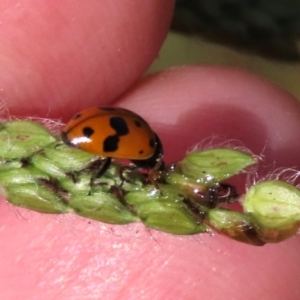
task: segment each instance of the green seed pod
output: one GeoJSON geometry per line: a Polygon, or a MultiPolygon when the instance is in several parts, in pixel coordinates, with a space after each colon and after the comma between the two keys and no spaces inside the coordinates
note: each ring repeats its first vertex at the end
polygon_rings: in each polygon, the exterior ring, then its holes
{"type": "Polygon", "coordinates": [[[259,246],[266,244],[261,239],[254,225],[250,216],[245,215],[238,212],[221,209],[211,209],[206,213],[205,218],[205,222],[211,227],[220,233],[235,240],[249,244],[259,246]]]}
{"type": "Polygon", "coordinates": [[[186,155],[184,159],[168,170],[167,181],[170,183],[183,185],[184,183],[191,184],[196,184],[204,186],[213,186],[224,180],[229,178],[241,172],[245,168],[256,163],[256,159],[255,157],[236,150],[224,148],[214,149],[198,152],[192,152],[186,155]]]}
{"type": "Polygon", "coordinates": [[[158,230],[174,234],[182,235],[187,234],[194,234],[202,232],[207,232],[208,228],[203,224],[201,224],[201,219],[202,215],[197,216],[192,213],[183,202],[184,196],[175,187],[164,185],[160,185],[158,190],[152,187],[144,188],[143,190],[130,192],[125,196],[125,200],[133,209],[144,224],[148,227],[158,230]]]}
{"type": "Polygon", "coordinates": [[[61,198],[55,195],[52,191],[45,187],[40,184],[34,183],[29,183],[25,184],[15,185],[10,185],[5,188],[4,196],[11,204],[39,212],[52,214],[65,213],[71,211],[67,204],[63,202],[61,198]]]}
{"type": "Polygon", "coordinates": [[[87,195],[90,193],[95,194],[93,193],[104,192],[110,193],[110,191],[111,187],[115,185],[115,181],[104,176],[95,180],[92,187],[90,186],[91,180],[91,174],[89,173],[83,174],[85,173],[80,173],[82,174],[71,176],[67,176],[59,181],[62,188],[66,190],[71,194],[76,196],[79,195],[87,195]]]}
{"type": "Polygon", "coordinates": [[[0,170],[0,186],[9,186],[13,189],[13,186],[17,186],[29,183],[34,183],[39,179],[43,178],[44,179],[49,179],[49,177],[44,173],[37,169],[31,167],[27,167],[25,168],[20,168],[8,170],[4,170],[4,171],[0,170]]]}
{"type": "Polygon", "coordinates": [[[23,121],[19,120],[17,121],[5,122],[0,125],[0,157],[7,159],[21,159],[29,156],[33,153],[54,142],[55,138],[41,125],[37,123],[28,121],[23,121]]]}
{"type": "Polygon", "coordinates": [[[0,164],[0,172],[7,170],[20,169],[23,165],[23,163],[21,161],[17,160],[12,160],[10,161],[4,161],[1,163],[0,164]]]}
{"type": "Polygon", "coordinates": [[[244,203],[243,204],[245,213],[252,214],[258,223],[264,228],[280,230],[290,226],[294,226],[295,224],[299,224],[300,218],[300,191],[293,186],[285,182],[276,180],[270,181],[261,182],[251,187],[246,194],[244,203]]]}
{"type": "Polygon", "coordinates": [[[49,159],[52,163],[62,170],[64,173],[71,172],[77,170],[81,170],[86,168],[93,162],[99,159],[99,157],[82,150],[72,147],[68,147],[63,145],[59,145],[55,144],[54,147],[48,147],[44,152],[44,156],[49,159]]]}
{"type": "Polygon", "coordinates": [[[76,195],[88,195],[91,190],[90,184],[91,176],[92,175],[86,174],[82,174],[84,175],[77,176],[74,178],[67,176],[64,178],[59,180],[60,186],[71,194],[76,195]]]}
{"type": "Polygon", "coordinates": [[[67,175],[62,171],[64,170],[61,169],[55,164],[41,153],[38,154],[33,156],[30,160],[30,164],[37,169],[38,169],[46,173],[54,178],[59,179],[63,178],[67,175]]]}
{"type": "Polygon", "coordinates": [[[133,214],[124,206],[123,206],[119,200],[112,195],[107,193],[102,192],[98,192],[91,195],[85,195],[72,196],[69,202],[69,204],[74,210],[78,215],[92,219],[102,222],[112,224],[126,224],[138,221],[138,218],[133,214]]]}

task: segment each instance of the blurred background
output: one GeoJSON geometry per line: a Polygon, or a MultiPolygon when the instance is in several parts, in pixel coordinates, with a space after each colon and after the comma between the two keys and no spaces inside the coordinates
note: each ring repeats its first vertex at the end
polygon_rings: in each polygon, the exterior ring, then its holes
{"type": "Polygon", "coordinates": [[[177,0],[172,29],[161,50],[159,56],[151,67],[149,72],[154,72],[172,66],[187,64],[210,64],[225,65],[245,68],[275,82],[293,94],[300,101],[300,0],[177,0]]]}

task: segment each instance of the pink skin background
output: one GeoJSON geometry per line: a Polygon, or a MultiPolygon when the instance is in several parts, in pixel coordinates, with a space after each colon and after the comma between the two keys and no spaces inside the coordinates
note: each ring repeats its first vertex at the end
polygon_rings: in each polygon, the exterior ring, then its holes
{"type": "MultiPolygon", "coordinates": [[[[35,116],[61,119],[65,121],[81,109],[97,105],[116,105],[131,109],[143,116],[160,136],[164,144],[167,162],[180,159],[188,148],[208,137],[219,136],[239,140],[255,153],[265,155],[264,165],[280,167],[300,167],[299,129],[300,125],[300,106],[292,96],[277,86],[255,75],[241,70],[208,66],[189,66],[172,69],[141,79],[142,74],[156,57],[168,30],[174,2],[169,0],[77,1],[6,0],[0,3],[1,42],[0,49],[0,97],[13,116],[35,116]]],[[[300,257],[299,252],[300,240],[297,236],[281,243],[257,247],[242,244],[216,234],[178,237],[146,229],[140,224],[124,226],[112,226],[87,220],[72,214],[60,215],[45,215],[10,206],[3,198],[0,203],[0,295],[1,300],[77,299],[299,299],[300,257]]]]}

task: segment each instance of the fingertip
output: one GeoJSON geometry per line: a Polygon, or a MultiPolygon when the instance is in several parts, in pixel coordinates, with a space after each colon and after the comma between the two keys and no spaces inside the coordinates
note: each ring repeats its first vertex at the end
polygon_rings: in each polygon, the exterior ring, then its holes
{"type": "Polygon", "coordinates": [[[167,160],[173,161],[181,158],[187,149],[205,139],[213,137],[219,137],[224,140],[237,140],[256,154],[265,154],[265,164],[276,162],[276,166],[292,167],[300,163],[299,154],[300,146],[294,145],[300,123],[300,106],[294,97],[290,94],[271,82],[247,71],[233,68],[209,66],[185,66],[170,69],[148,77],[143,80],[123,97],[118,104],[133,110],[140,114],[153,125],[154,129],[159,133],[165,146],[167,160]]]}
{"type": "Polygon", "coordinates": [[[107,104],[123,92],[138,79],[154,60],[168,31],[173,11],[174,1],[166,0],[157,0],[151,1],[146,5],[137,0],[129,1],[95,1],[91,0],[78,2],[74,6],[74,1],[67,0],[60,2],[41,3],[37,1],[22,0],[5,2],[0,8],[2,29],[0,35],[2,42],[0,48],[0,68],[1,88],[0,95],[5,102],[11,114],[21,116],[30,116],[34,115],[58,118],[64,117],[69,118],[78,111],[89,106],[107,104]]]}

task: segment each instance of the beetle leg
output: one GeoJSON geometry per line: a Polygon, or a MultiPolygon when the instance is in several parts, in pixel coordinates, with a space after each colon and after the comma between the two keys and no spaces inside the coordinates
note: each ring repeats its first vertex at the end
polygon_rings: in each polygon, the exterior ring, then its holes
{"type": "Polygon", "coordinates": [[[101,162],[100,167],[92,174],[89,185],[90,185],[90,189],[89,194],[90,196],[92,192],[92,188],[94,185],[94,183],[96,179],[101,177],[107,170],[109,167],[111,163],[111,158],[107,157],[109,158],[102,159],[101,162]]]}
{"type": "Polygon", "coordinates": [[[121,181],[120,187],[122,187],[122,186],[124,182],[131,183],[131,182],[129,179],[125,178],[124,173],[124,172],[137,170],[138,168],[137,166],[133,165],[129,165],[127,166],[121,166],[119,170],[119,177],[121,181]]]}

